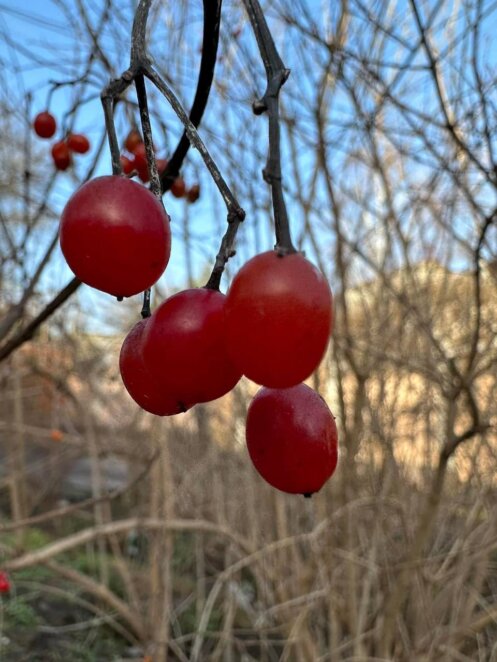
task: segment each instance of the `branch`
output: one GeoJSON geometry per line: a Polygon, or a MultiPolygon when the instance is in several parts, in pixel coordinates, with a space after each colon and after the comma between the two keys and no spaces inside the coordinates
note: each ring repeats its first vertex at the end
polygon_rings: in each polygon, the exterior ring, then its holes
{"type": "Polygon", "coordinates": [[[267,82],[267,87],[263,96],[253,104],[254,114],[259,115],[267,111],[269,127],[269,145],[267,162],[263,172],[264,180],[271,186],[276,236],[276,249],[281,255],[297,252],[292,242],[287,212],[283,194],[281,164],[280,142],[279,91],[290,75],[290,70],[285,67],[277,51],[266,21],[258,0],[243,0],[250,21],[255,35],[266,72],[267,82]]]}
{"type": "Polygon", "coordinates": [[[27,341],[32,339],[38,328],[77,290],[81,283],[78,278],[73,278],[57,295],[27,326],[22,329],[0,348],[0,361],[4,360],[15,350],[27,341]]]}
{"type": "Polygon", "coordinates": [[[54,520],[79,510],[93,506],[97,504],[114,500],[124,495],[132,489],[147,475],[158,456],[158,452],[156,452],[147,463],[143,470],[131,481],[123,487],[117,489],[102,496],[91,498],[56,509],[14,522],[2,525],[0,525],[0,532],[6,532],[44,522],[48,520],[54,520]]]}
{"type": "Polygon", "coordinates": [[[144,622],[140,619],[140,614],[133,610],[122,600],[115,595],[107,586],[76,570],[48,560],[45,564],[48,568],[65,578],[80,586],[86,591],[105,603],[119,615],[121,619],[125,622],[139,640],[144,641],[146,630],[144,622]]]}
{"type": "Polygon", "coordinates": [[[173,520],[165,521],[160,519],[135,517],[85,529],[49,544],[35,551],[24,554],[19,557],[5,562],[1,567],[8,571],[20,570],[24,568],[49,561],[53,557],[100,538],[129,532],[135,530],[174,532],[186,531],[217,534],[230,539],[245,553],[250,553],[252,549],[249,542],[232,532],[229,528],[203,520],[173,520]]]}
{"type": "Polygon", "coordinates": [[[459,128],[449,112],[447,101],[442,90],[442,82],[437,60],[434,55],[428,40],[427,32],[422,22],[417,3],[417,0],[410,0],[411,6],[422,44],[428,59],[436,92],[445,122],[445,127],[458,149],[462,151],[484,176],[491,185],[495,185],[495,181],[490,175],[489,171],[479,160],[464,140],[462,140],[459,134],[459,128]]]}

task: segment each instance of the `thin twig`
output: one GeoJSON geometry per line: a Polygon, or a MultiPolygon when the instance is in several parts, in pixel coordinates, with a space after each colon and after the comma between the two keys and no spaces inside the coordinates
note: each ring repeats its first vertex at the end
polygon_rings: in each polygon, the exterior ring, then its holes
{"type": "Polygon", "coordinates": [[[283,195],[280,144],[279,94],[281,88],[290,75],[290,70],[285,67],[277,51],[266,21],[258,0],[244,0],[244,4],[256,38],[267,76],[267,87],[263,96],[253,104],[254,113],[258,115],[267,112],[269,125],[269,145],[267,162],[263,172],[264,180],[271,185],[276,235],[276,250],[281,254],[295,253],[296,250],[292,242],[287,211],[283,195]]]}

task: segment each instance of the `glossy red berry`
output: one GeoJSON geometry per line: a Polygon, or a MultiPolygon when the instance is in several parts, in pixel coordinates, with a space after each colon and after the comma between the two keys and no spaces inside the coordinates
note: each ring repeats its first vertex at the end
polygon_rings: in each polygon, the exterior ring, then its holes
{"type": "Polygon", "coordinates": [[[0,572],[0,594],[5,594],[10,592],[11,588],[10,580],[9,580],[8,576],[5,572],[1,571],[0,572]]]}
{"type": "Polygon", "coordinates": [[[226,314],[228,349],[233,362],[246,376],[257,383],[274,388],[287,388],[305,380],[317,367],[326,349],[332,326],[332,294],[326,279],[302,254],[296,253],[281,257],[273,250],[256,256],[245,264],[235,277],[227,295],[226,314]]]}
{"type": "Polygon", "coordinates": [[[333,417],[325,401],[314,391],[303,383],[287,389],[260,389],[249,406],[246,425],[246,437],[249,454],[255,467],[262,477],[275,488],[288,493],[310,495],[319,490],[335,471],[337,463],[337,428],[333,417]]]}
{"type": "Polygon", "coordinates": [[[54,117],[47,110],[38,114],[35,118],[33,124],[34,130],[37,135],[42,138],[51,138],[55,134],[56,128],[56,121],[54,117]]]}
{"type": "Polygon", "coordinates": [[[55,167],[59,170],[64,171],[70,166],[72,162],[71,153],[65,141],[59,141],[53,145],[51,152],[55,167]]]}
{"type": "Polygon", "coordinates": [[[183,402],[206,402],[219,398],[233,388],[241,377],[241,373],[235,367],[227,355],[224,322],[224,314],[225,296],[218,291],[203,288],[182,291],[167,299],[153,314],[144,334],[143,347],[144,359],[154,377],[159,383],[174,384],[177,399],[183,402]]]}
{"type": "Polygon", "coordinates": [[[60,229],[61,249],[70,267],[78,278],[88,285],[118,297],[131,296],[151,287],[161,276],[169,260],[171,235],[168,216],[157,198],[144,187],[124,177],[118,176],[103,176],[87,182],[70,198],[62,214],[60,229]]]}
{"type": "Polygon", "coordinates": [[[81,134],[70,134],[67,139],[68,149],[79,154],[83,154],[89,151],[90,147],[90,143],[87,137],[81,134]]]}
{"type": "Polygon", "coordinates": [[[181,177],[177,177],[172,184],[170,190],[173,196],[177,198],[180,198],[184,196],[186,192],[186,186],[184,181],[181,177]]]}
{"type": "Polygon", "coordinates": [[[119,363],[122,380],[129,394],[140,407],[153,414],[161,416],[174,415],[185,411],[196,403],[180,401],[175,395],[175,387],[173,383],[166,384],[163,374],[160,384],[152,375],[145,363],[142,350],[144,331],[152,318],[147,318],[138,322],[127,335],[121,349],[119,363]]]}

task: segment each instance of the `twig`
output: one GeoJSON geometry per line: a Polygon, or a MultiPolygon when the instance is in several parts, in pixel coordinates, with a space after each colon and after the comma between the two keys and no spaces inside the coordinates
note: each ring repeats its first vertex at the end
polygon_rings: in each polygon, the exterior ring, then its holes
{"type": "Polygon", "coordinates": [[[49,544],[35,551],[29,552],[11,560],[7,560],[3,565],[3,569],[11,571],[18,570],[38,564],[46,562],[55,556],[102,537],[129,532],[135,530],[144,530],[174,532],[183,531],[192,531],[218,534],[230,539],[245,553],[249,553],[253,550],[248,542],[227,528],[205,520],[175,520],[165,521],[161,519],[135,517],[85,529],[49,544]]]}
{"type": "Polygon", "coordinates": [[[82,284],[78,278],[73,278],[39,314],[17,335],[0,347],[0,362],[8,356],[16,349],[27,341],[32,339],[34,334],[41,324],[53,314],[78,288],[82,284]]]}
{"type": "Polygon", "coordinates": [[[276,235],[276,249],[280,255],[297,252],[292,242],[287,212],[283,194],[281,164],[280,140],[279,97],[280,89],[289,77],[291,71],[285,67],[277,51],[263,13],[258,0],[243,0],[248,15],[256,38],[267,76],[267,87],[263,96],[253,104],[254,113],[258,115],[267,112],[269,123],[269,145],[267,162],[263,172],[264,180],[271,185],[276,235]]]}
{"type": "Polygon", "coordinates": [[[16,522],[0,525],[0,532],[8,532],[24,526],[30,526],[41,523],[48,520],[52,521],[57,518],[67,515],[79,510],[93,506],[100,503],[107,502],[117,499],[131,490],[148,474],[158,456],[157,451],[150,459],[142,471],[131,481],[123,487],[96,498],[90,498],[70,505],[33,516],[16,522]]]}

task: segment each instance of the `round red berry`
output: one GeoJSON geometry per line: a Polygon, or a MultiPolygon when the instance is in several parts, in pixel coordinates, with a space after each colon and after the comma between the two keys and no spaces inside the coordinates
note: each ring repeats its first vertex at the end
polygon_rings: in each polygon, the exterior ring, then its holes
{"type": "Polygon", "coordinates": [[[142,143],[142,138],[138,130],[132,129],[129,133],[125,140],[124,145],[125,149],[131,153],[133,153],[138,145],[142,143]]]}
{"type": "Polygon", "coordinates": [[[187,199],[189,203],[193,203],[197,201],[199,199],[200,195],[200,188],[199,184],[194,184],[188,190],[186,194],[187,199]]]}
{"type": "Polygon", "coordinates": [[[249,260],[236,275],[228,292],[226,304],[226,318],[228,349],[233,362],[246,376],[257,383],[274,388],[286,388],[305,380],[317,367],[325,352],[332,327],[332,294],[326,279],[302,254],[297,253],[281,256],[274,251],[268,251],[249,260]]]}
{"type": "Polygon", "coordinates": [[[165,388],[174,383],[176,398],[182,402],[206,402],[219,398],[233,388],[241,377],[241,373],[233,364],[227,354],[224,321],[224,308],[226,297],[218,291],[205,288],[184,290],[167,299],[153,314],[144,334],[143,347],[143,355],[146,363],[157,382],[165,382],[165,388]]]}
{"type": "Polygon", "coordinates": [[[33,124],[34,130],[36,134],[40,137],[45,139],[50,138],[55,134],[56,130],[56,121],[52,114],[50,114],[47,110],[38,114],[35,118],[33,124]]]}
{"type": "Polygon", "coordinates": [[[160,381],[155,379],[145,363],[143,352],[143,335],[147,326],[152,318],[147,318],[138,322],[127,335],[121,349],[119,363],[122,380],[128,392],[135,402],[143,409],[155,415],[164,416],[177,414],[187,410],[195,403],[182,401],[175,395],[175,383],[165,384],[164,374],[160,381]]]}
{"type": "Polygon", "coordinates": [[[53,145],[51,152],[55,167],[59,170],[64,171],[70,166],[72,162],[71,153],[66,142],[60,141],[53,145]]]}
{"type": "Polygon", "coordinates": [[[122,176],[103,176],[87,182],[70,198],[62,214],[60,229],[61,249],[69,265],[77,277],[86,284],[118,297],[131,296],[149,288],[160,278],[169,260],[171,235],[168,215],[157,198],[144,187],[122,176]]]}
{"type": "Polygon", "coordinates": [[[335,471],[337,463],[337,429],[333,416],[324,400],[314,391],[303,383],[287,389],[260,389],[249,406],[246,425],[246,437],[249,454],[255,467],[262,477],[275,488],[288,493],[310,495],[319,490],[335,471]]]}
{"type": "Polygon", "coordinates": [[[67,139],[67,144],[70,150],[76,153],[83,154],[89,151],[90,147],[90,143],[87,137],[81,134],[70,134],[67,139]]]}
{"type": "Polygon", "coordinates": [[[184,181],[181,177],[177,177],[172,184],[170,190],[173,196],[177,198],[180,198],[184,196],[186,192],[186,186],[184,181]]]}

